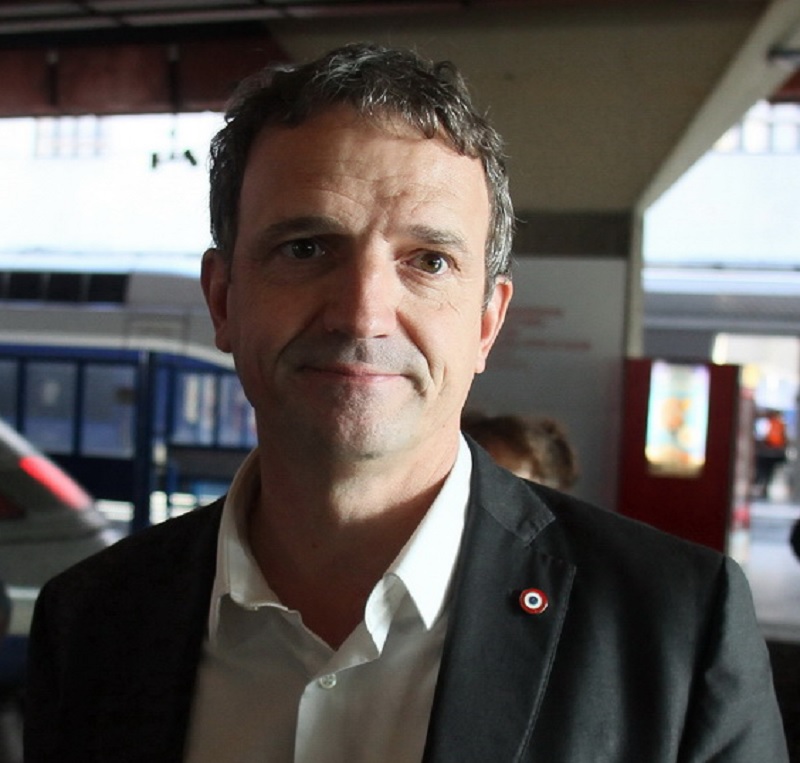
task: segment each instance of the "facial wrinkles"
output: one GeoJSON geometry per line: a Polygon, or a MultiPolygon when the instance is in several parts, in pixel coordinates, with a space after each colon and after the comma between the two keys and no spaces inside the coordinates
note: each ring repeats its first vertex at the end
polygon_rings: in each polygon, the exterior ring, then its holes
{"type": "Polygon", "coordinates": [[[451,188],[454,198],[459,194],[451,177],[441,177],[443,173],[450,174],[449,168],[425,162],[423,155],[417,153],[420,147],[428,148],[430,144],[414,133],[404,139],[401,132],[393,154],[387,160],[383,152],[373,156],[368,144],[365,149],[360,133],[352,136],[345,150],[346,156],[337,160],[329,182],[324,184],[324,190],[338,194],[361,206],[365,204],[372,208],[376,206],[388,210],[397,205],[412,202],[418,207],[430,202],[444,204],[446,200],[441,197],[441,188],[451,188]],[[402,160],[396,164],[398,156],[402,160]]]}
{"type": "Polygon", "coordinates": [[[285,366],[295,371],[313,370],[337,373],[358,373],[404,377],[409,379],[419,392],[427,389],[430,377],[426,360],[417,347],[402,334],[378,338],[354,338],[341,334],[304,333],[293,340],[283,349],[281,360],[285,366]]]}
{"type": "MultiPolygon", "coordinates": [[[[442,228],[444,233],[460,235],[464,238],[464,250],[456,253],[453,276],[471,293],[473,281],[480,281],[480,294],[475,295],[479,301],[483,295],[483,247],[470,240],[470,229],[462,227],[464,215],[458,204],[463,178],[438,162],[428,167],[426,152],[418,153],[417,148],[426,149],[434,144],[413,142],[388,155],[384,154],[385,144],[381,143],[381,152],[373,151],[371,141],[359,129],[348,144],[346,140],[338,157],[311,147],[293,194],[290,188],[284,205],[279,194],[267,205],[257,204],[261,195],[257,182],[251,190],[257,205],[252,216],[257,217],[266,209],[275,210],[274,201],[286,216],[306,213],[302,203],[313,202],[315,213],[341,222],[340,230],[352,243],[373,241],[391,257],[394,247],[437,245],[413,227],[442,228]],[[303,202],[295,206],[295,198],[303,202]]],[[[354,338],[344,334],[320,334],[310,324],[283,348],[279,362],[289,367],[318,364],[383,368],[386,372],[407,375],[420,390],[433,383],[442,384],[447,373],[432,357],[430,364],[416,346],[414,322],[400,321],[398,334],[373,338],[354,338]]],[[[433,311],[443,310],[470,318],[462,301],[454,290],[432,288],[414,292],[419,296],[429,297],[428,306],[433,311]]],[[[406,310],[406,299],[397,304],[401,312],[406,310]]],[[[275,155],[279,167],[281,151],[275,155]]],[[[347,135],[340,130],[336,136],[347,135]]]]}
{"type": "MultiPolygon", "coordinates": [[[[335,216],[341,218],[342,230],[351,229],[360,248],[391,258],[395,257],[395,248],[402,253],[409,245],[420,250],[429,248],[452,252],[456,255],[451,264],[453,271],[449,278],[456,278],[466,287],[470,281],[479,279],[483,288],[484,274],[483,250],[470,252],[470,245],[459,224],[449,229],[447,216],[443,219],[439,208],[432,225],[425,222],[431,219],[430,205],[449,211],[449,199],[423,181],[413,180],[400,174],[373,180],[357,173],[349,173],[335,183],[323,186],[326,195],[348,204],[335,204],[335,216]]],[[[435,308],[462,312],[463,306],[454,301],[451,289],[431,288],[428,293],[439,301],[435,308]]],[[[459,220],[459,212],[454,212],[453,219],[459,220]]]]}

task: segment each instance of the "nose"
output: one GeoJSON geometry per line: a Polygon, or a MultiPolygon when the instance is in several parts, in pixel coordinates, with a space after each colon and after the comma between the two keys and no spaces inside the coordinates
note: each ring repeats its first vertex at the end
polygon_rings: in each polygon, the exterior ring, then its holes
{"type": "Polygon", "coordinates": [[[324,316],[325,330],[332,332],[338,332],[353,338],[373,338],[389,335],[397,326],[397,313],[401,296],[398,276],[395,264],[392,258],[381,252],[362,252],[341,262],[335,271],[329,285],[324,316]]]}

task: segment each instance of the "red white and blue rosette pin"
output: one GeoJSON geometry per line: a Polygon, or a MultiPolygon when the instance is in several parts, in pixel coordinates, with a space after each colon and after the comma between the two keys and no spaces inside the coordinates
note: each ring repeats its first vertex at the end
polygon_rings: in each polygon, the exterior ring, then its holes
{"type": "Polygon", "coordinates": [[[522,609],[529,614],[540,614],[547,609],[549,602],[547,595],[539,589],[535,588],[529,588],[522,591],[519,597],[519,602],[522,609]]]}

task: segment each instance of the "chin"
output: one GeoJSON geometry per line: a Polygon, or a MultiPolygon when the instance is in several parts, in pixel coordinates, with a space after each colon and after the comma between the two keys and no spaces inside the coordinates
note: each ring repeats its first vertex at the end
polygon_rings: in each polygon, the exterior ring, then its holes
{"type": "Polygon", "coordinates": [[[410,438],[395,430],[389,431],[384,427],[374,427],[366,430],[355,430],[350,428],[333,436],[329,435],[328,444],[331,450],[342,458],[358,461],[374,461],[401,450],[410,438]]]}

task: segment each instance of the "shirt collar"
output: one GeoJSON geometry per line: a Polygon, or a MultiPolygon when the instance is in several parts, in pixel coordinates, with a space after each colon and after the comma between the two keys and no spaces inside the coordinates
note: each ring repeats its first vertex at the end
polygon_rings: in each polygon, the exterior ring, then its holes
{"type": "Polygon", "coordinates": [[[225,500],[218,537],[216,569],[209,616],[209,635],[215,640],[219,621],[221,599],[227,595],[238,604],[250,610],[265,605],[279,605],[279,601],[266,582],[251,552],[247,538],[247,522],[249,512],[257,501],[260,484],[257,449],[250,452],[236,472],[225,500]]]}
{"type": "MultiPolygon", "coordinates": [[[[460,436],[456,461],[432,505],[387,572],[376,586],[368,600],[365,612],[365,623],[379,649],[385,640],[392,615],[399,605],[403,589],[407,591],[426,628],[430,629],[443,610],[464,526],[472,466],[472,456],[464,437],[460,436]]],[[[209,615],[209,637],[215,641],[219,624],[221,598],[227,595],[240,606],[249,609],[270,606],[285,609],[265,580],[250,550],[247,534],[248,511],[255,505],[260,487],[257,449],[249,454],[236,472],[224,504],[217,545],[217,565],[209,615]]]]}
{"type": "Polygon", "coordinates": [[[433,503],[387,573],[398,578],[410,595],[426,627],[431,627],[443,609],[462,536],[468,499],[472,464],[471,452],[463,437],[460,437],[456,462],[433,503]]]}

